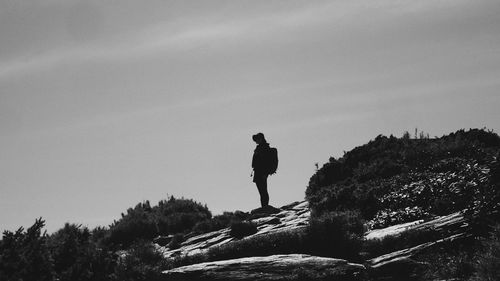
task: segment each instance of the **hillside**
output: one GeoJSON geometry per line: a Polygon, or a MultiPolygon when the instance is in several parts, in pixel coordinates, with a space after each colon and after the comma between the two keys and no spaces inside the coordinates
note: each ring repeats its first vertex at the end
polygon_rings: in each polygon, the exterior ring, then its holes
{"type": "MultiPolygon", "coordinates": [[[[456,278],[465,280],[481,274],[475,261],[479,254],[476,249],[484,249],[489,237],[497,232],[493,229],[498,222],[499,193],[498,188],[498,154],[500,150],[500,138],[493,132],[475,129],[467,131],[463,130],[438,138],[428,138],[422,133],[416,138],[410,138],[408,133],[402,138],[379,136],[365,145],[353,149],[338,159],[332,158],[312,175],[306,194],[311,212],[307,225],[303,227],[281,228],[280,232],[269,234],[257,232],[242,239],[221,238],[230,232],[230,227],[217,234],[208,234],[209,240],[220,242],[203,253],[199,252],[187,261],[178,263],[179,268],[166,271],[167,280],[217,280],[225,275],[240,277],[233,280],[256,280],[251,267],[253,255],[255,263],[260,263],[262,255],[268,257],[266,262],[276,263],[276,267],[258,271],[267,276],[261,280],[301,280],[306,277],[311,280],[321,280],[334,277],[338,280],[386,280],[417,279],[423,276],[429,280],[444,278],[456,278]],[[332,258],[332,269],[340,258],[357,269],[363,266],[363,270],[353,270],[357,274],[343,275],[335,271],[326,274],[322,267],[325,257],[332,258]],[[303,266],[310,268],[305,275],[300,275],[294,268],[303,266]],[[298,260],[307,261],[307,265],[301,265],[298,260]],[[321,257],[315,266],[314,257],[321,257]],[[298,258],[295,254],[307,255],[298,258]]],[[[189,242],[180,245],[180,252],[189,257],[189,242]]],[[[276,217],[271,215],[264,221],[273,221],[276,217]]],[[[191,238],[200,241],[201,237],[191,238]]]]}
{"type": "MultiPolygon", "coordinates": [[[[337,159],[332,158],[311,177],[306,196],[314,212],[321,213],[331,211],[358,210],[364,219],[368,221],[371,228],[376,228],[418,219],[427,219],[437,215],[444,215],[465,209],[478,211],[491,201],[486,202],[481,196],[485,196],[487,192],[495,192],[490,187],[490,170],[498,154],[500,143],[500,138],[495,133],[484,130],[475,129],[467,131],[462,130],[439,138],[429,139],[420,134],[421,138],[411,140],[408,134],[402,138],[379,136],[365,145],[356,148],[337,159]]],[[[491,194],[490,200],[494,200],[496,194],[491,194]]]]}
{"type": "Polygon", "coordinates": [[[183,280],[443,280],[495,280],[499,276],[500,228],[499,208],[500,204],[500,137],[491,131],[474,129],[469,131],[461,130],[442,137],[432,139],[421,133],[412,138],[407,133],[401,138],[381,136],[336,158],[332,157],[312,175],[305,194],[306,201],[292,203],[281,207],[229,212],[213,216],[206,206],[189,199],[171,197],[153,206],[148,200],[130,208],[110,226],[90,230],[79,225],[68,224],[52,235],[43,234],[43,220],[39,219],[31,228],[5,233],[0,244],[0,280],[183,280]]]}
{"type": "Polygon", "coordinates": [[[190,237],[176,249],[168,249],[168,247],[159,247],[165,258],[176,261],[169,270],[164,271],[164,280],[331,280],[391,280],[392,277],[410,279],[414,277],[418,264],[412,257],[417,257],[444,244],[468,238],[466,218],[459,212],[426,221],[420,220],[365,232],[363,236],[364,250],[370,251],[363,259],[353,262],[343,259],[313,255],[311,248],[315,243],[311,241],[305,242],[311,234],[307,221],[311,218],[307,208],[307,202],[297,202],[283,207],[278,212],[249,220],[257,225],[257,231],[243,238],[238,239],[230,235],[231,228],[190,237]],[[417,239],[413,241],[398,242],[396,241],[409,233],[415,234],[417,239]],[[394,268],[406,264],[405,272],[396,272],[398,276],[393,276],[394,268]],[[395,241],[396,245],[387,246],[395,241]]]}
{"type": "Polygon", "coordinates": [[[215,232],[193,237],[180,244],[177,250],[162,250],[171,260],[177,252],[175,268],[164,272],[167,280],[224,280],[224,275],[236,280],[319,280],[331,278],[338,280],[416,280],[424,275],[429,280],[444,278],[464,280],[486,274],[475,261],[479,255],[478,249],[484,249],[497,233],[499,199],[498,182],[499,169],[497,160],[500,149],[500,138],[491,131],[473,129],[468,131],[461,130],[443,137],[430,139],[421,133],[417,138],[410,138],[408,133],[402,138],[379,136],[365,145],[356,148],[337,159],[333,157],[312,176],[306,192],[310,212],[306,223],[303,216],[300,226],[283,227],[279,217],[286,211],[288,220],[299,215],[282,208],[276,213],[257,220],[247,217],[248,224],[256,224],[257,229],[240,240],[230,236],[231,227],[215,232]],[[268,229],[267,221],[278,230],[271,233],[262,230],[268,229]],[[265,262],[275,266],[259,268],[255,265],[265,262]],[[256,279],[255,270],[266,277],[256,279]],[[330,271],[323,269],[326,262],[330,271]],[[296,268],[305,268],[301,274],[296,268]]]}

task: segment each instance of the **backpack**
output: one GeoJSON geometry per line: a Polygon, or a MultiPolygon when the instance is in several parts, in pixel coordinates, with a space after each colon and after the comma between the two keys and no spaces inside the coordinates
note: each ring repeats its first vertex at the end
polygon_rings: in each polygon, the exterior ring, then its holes
{"type": "Polygon", "coordinates": [[[266,154],[266,162],[268,165],[267,170],[269,175],[275,174],[277,170],[278,166],[278,153],[276,148],[272,147],[270,147],[266,154]]]}

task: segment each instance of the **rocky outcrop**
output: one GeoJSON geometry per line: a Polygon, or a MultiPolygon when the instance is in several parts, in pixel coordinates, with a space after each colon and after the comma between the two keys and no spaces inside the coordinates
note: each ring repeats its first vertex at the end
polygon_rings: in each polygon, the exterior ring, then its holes
{"type": "MultiPolygon", "coordinates": [[[[265,235],[282,231],[289,230],[298,229],[306,227],[309,221],[310,213],[307,201],[297,202],[279,208],[257,209],[252,212],[253,219],[249,220],[257,225],[257,232],[244,238],[245,239],[260,235],[265,235]]],[[[158,245],[158,248],[166,258],[204,253],[212,247],[216,247],[233,241],[238,240],[230,235],[230,229],[226,228],[217,231],[189,237],[181,243],[179,248],[175,249],[171,249],[158,245]]]]}
{"type": "Polygon", "coordinates": [[[371,259],[367,262],[372,266],[370,267],[376,268],[385,266],[388,264],[408,259],[424,250],[442,243],[445,242],[449,242],[466,237],[466,233],[460,233],[441,239],[425,243],[412,247],[405,249],[400,250],[387,254],[371,259]]]}
{"type": "Polygon", "coordinates": [[[351,281],[362,280],[365,273],[365,267],[362,265],[349,263],[345,260],[312,256],[299,254],[293,254],[289,255],[276,255],[264,257],[253,257],[236,259],[204,263],[186,266],[163,272],[166,281],[223,280],[255,281],[260,280],[286,280],[290,281],[295,280],[349,280],[351,281]]]}
{"type": "MultiPolygon", "coordinates": [[[[368,269],[361,265],[349,263],[344,260],[299,254],[281,255],[275,255],[264,257],[250,257],[220,261],[207,262],[180,267],[164,272],[165,280],[296,280],[349,280],[360,280],[369,271],[374,280],[397,280],[397,271],[403,274],[400,279],[411,280],[410,276],[416,276],[417,269],[423,265],[415,261],[413,257],[425,250],[445,242],[466,237],[467,223],[461,211],[446,216],[442,216],[428,221],[420,220],[370,231],[365,234],[365,240],[383,239],[387,237],[397,237],[406,231],[420,231],[431,230],[440,235],[438,239],[404,249],[398,249],[393,252],[369,259],[365,264],[368,269]]],[[[275,233],[283,231],[304,229],[308,225],[310,214],[307,202],[297,202],[278,208],[257,209],[252,211],[250,221],[257,226],[257,232],[244,238],[249,239],[256,236],[275,233]]],[[[230,235],[230,228],[199,235],[188,236],[178,249],[173,249],[158,246],[166,258],[170,258],[178,256],[190,256],[202,253],[206,253],[209,249],[239,240],[230,235]]]]}
{"type": "Polygon", "coordinates": [[[371,259],[367,262],[373,267],[376,268],[386,266],[392,263],[397,263],[408,259],[424,250],[442,243],[452,241],[466,237],[466,229],[468,225],[462,213],[460,211],[446,216],[442,216],[426,222],[422,221],[423,220],[388,227],[383,229],[379,229],[368,232],[365,236],[366,240],[375,239],[382,239],[388,236],[397,236],[406,231],[419,231],[432,229],[434,231],[441,234],[443,238],[418,245],[405,249],[403,249],[387,254],[371,259]]]}
{"type": "Polygon", "coordinates": [[[430,230],[439,235],[440,239],[435,239],[431,241],[382,255],[366,261],[366,265],[370,267],[370,275],[373,280],[419,280],[420,276],[429,265],[418,261],[418,255],[429,250],[432,251],[442,244],[464,239],[468,237],[467,230],[468,225],[462,213],[458,212],[446,216],[442,216],[426,222],[422,221],[417,221],[393,226],[368,232],[365,237],[367,240],[382,239],[386,237],[397,237],[407,231],[413,232],[430,230]]]}
{"type": "Polygon", "coordinates": [[[411,222],[392,226],[381,229],[377,229],[370,231],[365,234],[365,238],[369,240],[372,239],[381,239],[387,236],[395,236],[400,234],[405,231],[416,231],[428,229],[433,229],[437,231],[444,232],[453,233],[451,234],[461,233],[465,231],[468,225],[464,217],[462,212],[456,212],[445,216],[441,216],[434,219],[428,221],[420,220],[415,221],[411,222]]]}

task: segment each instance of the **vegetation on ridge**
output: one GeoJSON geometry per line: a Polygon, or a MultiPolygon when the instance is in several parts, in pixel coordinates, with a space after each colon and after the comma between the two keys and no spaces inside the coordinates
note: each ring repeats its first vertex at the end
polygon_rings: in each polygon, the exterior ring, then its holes
{"type": "MultiPolygon", "coordinates": [[[[461,130],[443,137],[431,139],[421,133],[419,138],[411,139],[407,132],[402,138],[379,136],[366,144],[346,153],[339,159],[332,158],[311,177],[306,193],[306,197],[310,204],[313,218],[326,213],[350,210],[356,210],[360,212],[370,228],[376,228],[463,211],[468,221],[468,234],[465,238],[442,243],[440,247],[432,248],[414,257],[424,267],[419,269],[418,275],[407,267],[394,268],[395,272],[389,272],[395,280],[422,277],[422,281],[455,278],[459,280],[496,280],[500,261],[497,254],[500,249],[500,245],[498,241],[500,204],[500,137],[491,131],[474,129],[467,131],[461,130]]],[[[444,238],[445,233],[440,233],[431,228],[418,231],[408,231],[396,236],[378,240],[371,240],[363,243],[363,249],[368,258],[444,238]]],[[[382,279],[389,278],[386,274],[382,279]]]]}
{"type": "Polygon", "coordinates": [[[426,138],[410,139],[408,133],[402,138],[379,136],[365,145],[356,148],[346,153],[339,159],[332,158],[312,176],[305,195],[315,216],[325,212],[344,210],[359,210],[364,219],[370,222],[370,226],[375,228],[418,219],[424,219],[437,215],[443,215],[469,208],[482,209],[488,202],[498,202],[498,196],[489,181],[489,172],[496,156],[500,149],[500,138],[497,134],[484,130],[472,129],[468,131],[461,130],[443,137],[432,139],[426,138]]]}
{"type": "Polygon", "coordinates": [[[197,223],[210,219],[212,215],[208,208],[195,201],[187,199],[178,199],[172,196],[167,200],[162,200],[155,206],[151,206],[149,200],[138,204],[133,208],[129,208],[126,214],[121,214],[121,219],[114,222],[110,227],[108,242],[122,248],[126,248],[139,239],[151,239],[160,235],[166,235],[190,232],[197,223]]]}
{"type": "Polygon", "coordinates": [[[440,138],[431,139],[421,133],[419,138],[411,139],[407,133],[402,138],[379,136],[367,144],[354,149],[338,159],[332,158],[311,177],[306,193],[313,214],[306,229],[254,236],[211,248],[204,254],[165,260],[151,240],[158,236],[169,236],[169,248],[179,247],[183,238],[232,226],[234,236],[240,237],[253,233],[256,227],[247,221],[250,215],[240,211],[213,216],[207,207],[193,200],[171,197],[153,206],[147,201],[130,208],[113,225],[92,229],[69,223],[51,235],[43,231],[44,221],[39,218],[31,228],[4,232],[0,245],[0,280],[111,280],[160,280],[163,269],[200,262],[258,255],[301,253],[342,258],[358,262],[371,257],[399,249],[442,238],[435,230],[406,233],[380,241],[363,241],[362,237],[366,226],[376,228],[417,219],[424,219],[466,209],[469,223],[476,232],[466,240],[443,243],[436,251],[423,253],[416,258],[422,264],[427,264],[424,278],[432,279],[455,278],[459,280],[493,280],[498,276],[500,244],[499,210],[500,194],[500,137],[491,131],[474,129],[467,131],[461,130],[440,138]]]}
{"type": "Polygon", "coordinates": [[[170,197],[168,200],[162,200],[155,206],[151,206],[149,202],[139,203],[133,208],[129,208],[121,218],[108,227],[98,227],[92,230],[80,225],[68,224],[54,233],[50,235],[42,231],[45,222],[39,218],[35,224],[26,230],[19,228],[16,232],[5,231],[0,242],[0,280],[12,281],[23,280],[55,280],[64,281],[105,280],[109,281],[122,280],[138,281],[143,280],[153,281],[161,278],[161,269],[166,267],[163,257],[151,244],[151,239],[159,235],[164,235],[190,232],[196,224],[211,218],[211,214],[207,207],[188,199],[170,197]]]}

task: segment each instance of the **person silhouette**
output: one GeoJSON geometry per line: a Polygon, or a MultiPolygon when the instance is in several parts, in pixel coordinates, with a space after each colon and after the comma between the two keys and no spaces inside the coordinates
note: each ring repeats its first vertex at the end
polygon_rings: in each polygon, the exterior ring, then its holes
{"type": "Polygon", "coordinates": [[[252,138],[257,145],[254,151],[252,159],[253,177],[253,181],[256,185],[260,196],[261,207],[265,207],[269,206],[269,196],[267,188],[267,179],[269,175],[267,169],[268,163],[266,163],[267,159],[266,155],[269,151],[270,147],[265,138],[263,133],[258,133],[252,136],[252,138]]]}

